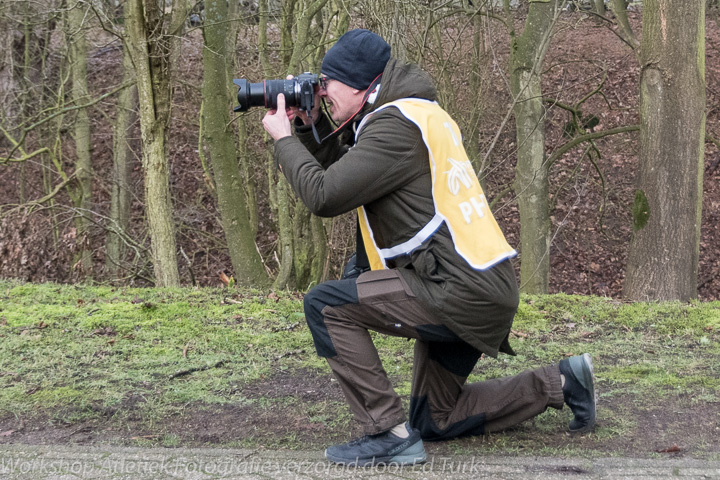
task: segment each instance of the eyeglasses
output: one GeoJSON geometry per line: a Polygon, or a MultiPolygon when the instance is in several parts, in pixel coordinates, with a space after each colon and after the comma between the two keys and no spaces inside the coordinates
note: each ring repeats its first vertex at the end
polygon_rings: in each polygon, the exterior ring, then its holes
{"type": "Polygon", "coordinates": [[[319,84],[321,89],[326,90],[329,82],[331,79],[327,77],[320,77],[319,80],[319,84]]]}

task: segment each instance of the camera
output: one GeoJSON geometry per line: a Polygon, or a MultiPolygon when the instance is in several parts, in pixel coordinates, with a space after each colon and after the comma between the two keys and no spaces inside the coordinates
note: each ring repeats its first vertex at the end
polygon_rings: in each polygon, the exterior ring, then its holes
{"type": "Polygon", "coordinates": [[[310,112],[314,105],[314,99],[315,87],[319,82],[318,76],[309,72],[305,72],[289,80],[265,80],[260,83],[251,83],[244,79],[234,79],[233,83],[239,87],[237,96],[239,105],[234,108],[234,112],[243,112],[254,106],[263,106],[269,109],[277,109],[277,97],[281,92],[285,96],[286,106],[291,107],[295,106],[304,111],[310,112]]]}

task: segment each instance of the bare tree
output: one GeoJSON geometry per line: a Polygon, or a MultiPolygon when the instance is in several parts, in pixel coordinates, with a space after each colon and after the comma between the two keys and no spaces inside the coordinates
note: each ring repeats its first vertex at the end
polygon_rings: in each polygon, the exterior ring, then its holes
{"type": "Polygon", "coordinates": [[[172,74],[179,50],[179,43],[187,12],[187,2],[183,0],[173,0],[170,14],[166,13],[165,0],[129,0],[124,41],[132,60],[135,70],[139,100],[141,133],[143,148],[143,165],[145,177],[145,203],[151,242],[155,281],[158,286],[171,286],[180,284],[176,251],[175,227],[173,221],[173,211],[169,185],[169,170],[166,140],[170,121],[171,101],[173,87],[172,74]]]}
{"type": "MultiPolygon", "coordinates": [[[[131,161],[133,154],[130,136],[130,131],[136,119],[137,91],[136,85],[132,86],[119,92],[116,107],[117,111],[114,125],[113,138],[113,167],[111,191],[110,224],[106,242],[106,272],[113,280],[118,276],[125,252],[125,238],[130,220],[131,188],[131,161]]],[[[123,84],[134,82],[135,74],[128,48],[124,47],[123,52],[123,84]]],[[[124,6],[125,17],[127,17],[130,3],[126,2],[124,6]]]]}
{"type": "Polygon", "coordinates": [[[641,146],[636,195],[633,207],[634,233],[630,246],[624,296],[632,300],[688,300],[697,297],[697,287],[704,153],[705,109],[705,0],[645,0],[643,7],[643,32],[641,46],[640,113],[641,120],[640,141],[641,146]]]}
{"type": "MultiPolygon", "coordinates": [[[[80,108],[74,111],[74,122],[75,162],[78,187],[74,195],[74,201],[79,213],[75,220],[80,247],[76,264],[82,267],[82,272],[86,278],[93,278],[93,263],[90,245],[90,223],[87,213],[92,211],[92,170],[90,136],[90,120],[87,108],[80,108]]],[[[69,54],[72,85],[72,102],[76,105],[81,105],[87,103],[89,99],[87,76],[87,60],[86,21],[89,9],[85,2],[79,0],[70,6],[66,13],[65,23],[67,44],[69,54]]]]}
{"type": "Polygon", "coordinates": [[[236,280],[242,285],[251,286],[262,286],[269,282],[255,243],[255,235],[250,225],[242,179],[238,165],[234,141],[234,134],[230,127],[229,113],[232,96],[229,89],[227,39],[229,32],[237,36],[237,30],[228,23],[228,3],[224,0],[205,0],[205,10],[203,62],[204,77],[202,90],[203,102],[203,119],[205,143],[210,156],[217,193],[218,206],[236,280]]]}
{"type": "Polygon", "coordinates": [[[544,108],[541,87],[541,70],[545,54],[551,39],[553,29],[565,0],[551,0],[547,2],[530,2],[529,10],[522,33],[518,36],[514,31],[509,0],[505,0],[507,22],[511,27],[511,47],[510,64],[511,88],[514,99],[514,109],[517,143],[517,164],[514,188],[518,200],[521,228],[521,289],[528,293],[548,293],[549,271],[550,226],[548,168],[545,152],[544,108]]]}
{"type": "MultiPolygon", "coordinates": [[[[38,148],[33,152],[26,152],[28,136],[32,133],[39,137],[49,132],[36,130],[33,126],[44,109],[52,110],[63,100],[49,92],[64,86],[64,81],[53,71],[49,60],[50,48],[50,39],[63,14],[56,1],[49,1],[44,4],[28,1],[0,2],[0,37],[2,41],[2,52],[0,66],[0,123],[1,129],[0,146],[8,145],[12,148],[7,156],[1,163],[8,161],[17,165],[18,175],[18,190],[20,204],[27,200],[27,160],[34,158],[44,163],[48,159],[38,148]]],[[[50,191],[52,181],[43,169],[44,183],[50,191]]]]}
{"type": "MultiPolygon", "coordinates": [[[[310,214],[304,204],[296,198],[286,179],[271,166],[268,171],[273,207],[277,213],[279,238],[277,250],[279,254],[280,269],[275,281],[275,288],[294,288],[305,289],[310,285],[319,281],[322,275],[327,248],[326,235],[322,219],[310,214]]],[[[304,67],[306,58],[320,58],[313,53],[318,46],[323,45],[328,29],[321,29],[315,19],[330,0],[290,0],[283,3],[280,18],[280,51],[281,65],[279,69],[273,66],[268,53],[267,31],[269,17],[267,4],[261,0],[259,34],[258,38],[260,55],[266,78],[272,78],[275,71],[280,71],[283,77],[288,74],[297,75],[304,67]]],[[[308,69],[316,69],[318,65],[307,65],[308,69]]],[[[268,165],[274,165],[271,158],[268,165]]]]}

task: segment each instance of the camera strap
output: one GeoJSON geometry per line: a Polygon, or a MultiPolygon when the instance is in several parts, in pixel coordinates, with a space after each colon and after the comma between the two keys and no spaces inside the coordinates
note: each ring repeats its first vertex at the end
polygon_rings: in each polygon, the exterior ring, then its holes
{"type": "Polygon", "coordinates": [[[309,119],[314,137],[317,143],[320,144],[326,139],[330,136],[330,135],[324,139],[321,140],[315,126],[315,122],[310,112],[308,110],[307,115],[308,119],[309,119]]]}

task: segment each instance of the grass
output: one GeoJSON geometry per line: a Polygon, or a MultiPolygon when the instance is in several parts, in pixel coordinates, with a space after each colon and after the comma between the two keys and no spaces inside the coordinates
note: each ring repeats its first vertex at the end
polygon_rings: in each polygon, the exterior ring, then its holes
{"type": "MultiPolygon", "coordinates": [[[[250,409],[266,422],[241,439],[218,441],[226,445],[278,445],[303,449],[314,442],[277,418],[277,411],[290,411],[297,420],[314,426],[318,442],[323,443],[330,432],[351,430],[353,422],[341,398],[305,401],[290,394],[270,394],[256,387],[284,377],[302,386],[303,376],[329,378],[329,368],[316,355],[303,317],[301,296],[293,293],[219,289],[143,289],[23,283],[0,280],[0,418],[53,426],[72,425],[95,421],[108,425],[159,425],[192,412],[208,411],[208,417],[224,409],[250,409]]],[[[620,445],[623,438],[640,434],[644,426],[639,416],[654,414],[663,402],[671,401],[680,408],[717,412],[720,401],[720,303],[625,303],[606,298],[563,295],[523,296],[511,341],[518,355],[481,360],[468,381],[472,382],[508,375],[585,351],[594,356],[600,392],[599,417],[606,418],[591,436],[594,444],[620,445]]],[[[548,448],[558,454],[575,449],[558,435],[567,420],[567,410],[548,412],[508,436],[497,434],[447,444],[453,452],[482,447],[485,451],[510,453],[520,450],[546,455],[548,448]],[[557,435],[556,443],[541,440],[542,435],[557,435]]],[[[412,343],[402,339],[373,335],[385,367],[406,402],[411,390],[412,343]]],[[[164,431],[155,438],[139,438],[136,444],[181,445],[187,440],[177,431],[164,431]]],[[[699,434],[697,444],[701,454],[716,454],[715,442],[699,434]]],[[[698,436],[689,426],[688,435],[698,436]]]]}
{"type": "Polygon", "coordinates": [[[211,403],[226,403],[228,385],[252,382],[269,373],[273,357],[307,346],[308,334],[284,334],[283,329],[292,327],[291,320],[299,307],[298,298],[290,295],[269,299],[258,292],[248,292],[229,301],[230,293],[222,290],[145,290],[49,285],[27,285],[2,282],[0,286],[0,335],[4,336],[0,348],[0,411],[15,413],[37,408],[85,407],[92,404],[111,406],[120,402],[129,392],[144,393],[161,389],[160,404],[173,405],[201,400],[211,403]],[[191,368],[193,381],[171,381],[170,377],[191,368]]]}

